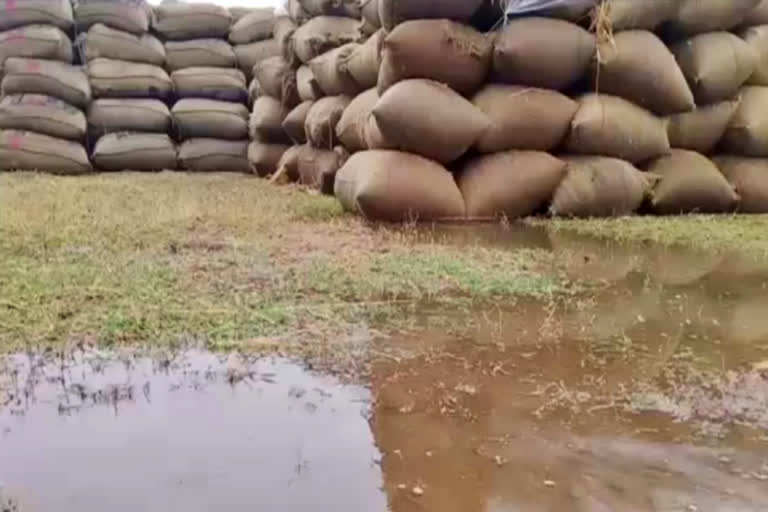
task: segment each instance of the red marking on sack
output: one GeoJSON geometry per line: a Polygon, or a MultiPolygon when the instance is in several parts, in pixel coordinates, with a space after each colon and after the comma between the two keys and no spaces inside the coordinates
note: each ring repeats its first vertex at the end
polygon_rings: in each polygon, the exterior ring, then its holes
{"type": "Polygon", "coordinates": [[[24,41],[25,37],[24,33],[20,30],[16,30],[11,32],[6,35],[4,42],[13,43],[20,43],[24,41]]]}
{"type": "Polygon", "coordinates": [[[17,0],[5,0],[5,10],[9,11],[13,11],[16,9],[17,5],[17,0]]]}
{"type": "Polygon", "coordinates": [[[39,72],[41,68],[41,66],[40,61],[36,60],[29,60],[27,63],[27,71],[34,72],[39,72]]]}
{"type": "Polygon", "coordinates": [[[17,150],[21,148],[23,144],[23,137],[20,135],[12,135],[9,140],[9,144],[11,148],[12,149],[17,150]]]}

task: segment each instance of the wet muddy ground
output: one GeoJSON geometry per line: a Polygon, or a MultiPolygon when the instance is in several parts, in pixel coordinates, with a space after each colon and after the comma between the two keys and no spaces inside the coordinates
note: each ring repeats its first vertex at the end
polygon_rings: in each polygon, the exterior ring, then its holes
{"type": "Polygon", "coordinates": [[[231,354],[211,354],[193,347],[173,353],[103,352],[86,346],[63,354],[53,352],[10,355],[0,362],[0,490],[8,509],[88,512],[92,510],[245,510],[518,511],[767,511],[768,503],[768,267],[737,254],[694,252],[650,246],[625,247],[537,229],[451,226],[421,234],[451,243],[546,248],[566,262],[569,276],[598,283],[593,292],[558,301],[523,300],[452,312],[451,330],[445,329],[444,312],[425,308],[413,314],[414,333],[371,337],[370,350],[357,353],[361,363],[342,377],[324,374],[314,362],[231,354]]]}

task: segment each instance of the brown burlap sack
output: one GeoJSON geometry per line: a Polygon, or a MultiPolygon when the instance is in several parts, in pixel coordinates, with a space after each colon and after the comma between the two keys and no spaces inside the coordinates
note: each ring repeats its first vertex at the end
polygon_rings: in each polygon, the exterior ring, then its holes
{"type": "Polygon", "coordinates": [[[0,86],[3,95],[33,93],[46,95],[58,98],[78,107],[84,107],[91,101],[91,89],[88,78],[81,68],[57,61],[11,57],[5,60],[3,67],[3,78],[0,86]]]}
{"type": "Polygon", "coordinates": [[[360,6],[358,0],[299,0],[299,2],[307,13],[311,16],[320,16],[325,15],[340,16],[344,16],[352,18],[360,18],[361,14],[360,6]]]}
{"type": "Polygon", "coordinates": [[[226,8],[214,4],[198,3],[180,3],[165,3],[155,7],[154,29],[166,39],[173,40],[185,40],[201,38],[227,38],[231,23],[231,16],[226,8]]]}
{"type": "Polygon", "coordinates": [[[484,0],[412,0],[408,1],[394,0],[379,0],[379,18],[382,25],[388,32],[397,25],[408,20],[423,19],[448,19],[463,22],[469,20],[484,0]]]}
{"type": "Polygon", "coordinates": [[[761,0],[746,16],[742,23],[743,26],[755,26],[768,24],[768,0],[761,0]]]}
{"type": "Polygon", "coordinates": [[[78,31],[86,31],[93,25],[97,23],[105,24],[117,29],[137,34],[145,33],[149,30],[150,22],[150,11],[142,1],[130,0],[78,0],[75,4],[74,16],[78,31]]]}
{"type": "Polygon", "coordinates": [[[0,170],[32,170],[43,171],[54,174],[81,174],[91,172],[91,167],[87,153],[81,144],[74,142],[28,131],[16,130],[0,130],[0,170]]]}
{"type": "Polygon", "coordinates": [[[377,29],[381,28],[381,20],[379,16],[379,0],[361,0],[360,4],[361,10],[361,15],[364,21],[368,23],[371,26],[377,29]]]}
{"type": "Polygon", "coordinates": [[[253,67],[262,61],[271,57],[276,57],[281,55],[281,50],[279,45],[275,39],[268,39],[267,40],[241,45],[235,45],[233,49],[239,69],[245,73],[247,79],[251,80],[253,67]]]}
{"type": "Polygon", "coordinates": [[[765,113],[768,108],[768,87],[749,86],[742,89],[740,103],[727,128],[721,140],[721,147],[727,152],[743,156],[768,157],[768,125],[765,121],[765,113]]]}
{"type": "Polygon", "coordinates": [[[295,144],[305,144],[307,140],[305,129],[306,118],[314,102],[310,101],[306,101],[301,103],[286,115],[282,123],[282,127],[284,131],[295,144]]]}
{"type": "Polygon", "coordinates": [[[681,0],[611,0],[608,4],[608,19],[614,32],[636,29],[645,30],[653,30],[663,23],[675,18],[681,0]]]}
{"type": "Polygon", "coordinates": [[[78,43],[87,62],[98,58],[105,58],[152,64],[158,66],[163,66],[165,62],[165,47],[157,38],[149,34],[135,35],[131,33],[114,29],[101,23],[92,25],[87,33],[78,38],[78,43]]]}
{"type": "Polygon", "coordinates": [[[196,137],[212,137],[235,140],[248,138],[248,120],[249,114],[247,108],[243,105],[229,102],[206,99],[187,99],[178,100],[171,110],[172,119],[180,137],[184,139],[196,137]]]}
{"type": "Polygon", "coordinates": [[[134,97],[141,97],[165,99],[169,97],[173,91],[173,85],[170,78],[163,68],[152,65],[100,58],[89,62],[88,67],[88,77],[93,90],[94,98],[115,97],[129,98],[134,97]]]}
{"type": "Polygon", "coordinates": [[[299,180],[298,165],[299,157],[300,153],[310,147],[307,145],[295,145],[289,147],[281,157],[277,167],[278,171],[283,173],[287,177],[289,182],[295,182],[299,180]]]}
{"type": "Polygon", "coordinates": [[[181,143],[178,154],[179,161],[184,169],[194,172],[238,172],[248,174],[252,173],[247,153],[248,147],[248,140],[236,141],[213,138],[193,138],[181,143]]]}
{"type": "Polygon", "coordinates": [[[312,71],[309,67],[305,65],[298,68],[296,72],[297,89],[299,97],[302,101],[314,101],[323,97],[323,93],[312,72],[312,71]]]}
{"type": "Polygon", "coordinates": [[[169,133],[171,126],[171,115],[169,109],[162,101],[155,99],[127,99],[105,98],[95,100],[89,105],[87,119],[90,132],[97,134],[126,131],[137,132],[150,132],[169,133]]]}
{"type": "Polygon", "coordinates": [[[362,90],[368,89],[377,85],[379,70],[381,63],[381,50],[385,35],[383,30],[378,30],[362,44],[353,51],[346,62],[346,68],[349,73],[362,90]]]}
{"type": "Polygon", "coordinates": [[[49,96],[34,94],[5,95],[0,101],[0,129],[6,129],[27,130],[64,139],[82,140],[86,133],[86,122],[85,115],[78,109],[61,100],[49,96]]]}
{"type": "Polygon", "coordinates": [[[289,63],[281,56],[267,58],[255,65],[253,69],[254,79],[258,81],[261,95],[268,95],[280,100],[290,108],[300,103],[298,94],[296,73],[289,63]]]}
{"type": "Polygon", "coordinates": [[[405,80],[394,85],[380,98],[373,111],[376,123],[387,147],[396,147],[401,150],[415,153],[436,160],[441,163],[449,163],[460,157],[483,135],[490,126],[491,122],[485,114],[471,103],[443,84],[429,80],[405,80]]]}
{"type": "Polygon", "coordinates": [[[472,98],[473,104],[486,114],[491,123],[489,128],[475,144],[479,152],[488,153],[518,149],[547,151],[556,148],[562,141],[570,128],[570,124],[578,108],[577,103],[559,92],[542,89],[501,84],[487,84],[472,98]]]}
{"type": "Polygon", "coordinates": [[[743,30],[740,35],[743,40],[752,48],[757,57],[755,70],[746,82],[747,85],[753,85],[768,86],[768,26],[756,26],[743,30]]]}
{"type": "Polygon", "coordinates": [[[296,55],[302,62],[307,63],[316,57],[334,48],[353,42],[360,42],[362,36],[358,29],[358,21],[352,18],[333,16],[318,16],[297,28],[292,37],[293,41],[293,49],[296,55]]]}
{"type": "Polygon", "coordinates": [[[670,153],[655,160],[646,166],[646,171],[660,178],[653,191],[652,208],[657,214],[671,215],[689,213],[721,213],[734,211],[738,205],[739,196],[714,164],[701,154],[686,150],[674,149],[670,153]]]}
{"type": "Polygon", "coordinates": [[[286,0],[286,9],[291,20],[298,25],[305,23],[309,19],[309,15],[304,9],[299,0],[286,0]]]}
{"type": "Polygon", "coordinates": [[[99,169],[107,171],[149,171],[172,170],[177,169],[177,149],[174,143],[167,134],[124,132],[106,134],[97,140],[92,153],[91,158],[95,166],[99,169]]]}
{"type": "Polygon", "coordinates": [[[206,98],[241,103],[245,103],[248,95],[245,76],[241,70],[210,67],[191,67],[172,72],[170,77],[173,83],[176,95],[181,98],[190,97],[206,98]]]}
{"type": "Polygon", "coordinates": [[[557,216],[584,218],[622,216],[631,214],[639,208],[648,194],[650,187],[649,178],[627,161],[601,156],[564,156],[567,167],[567,174],[556,189],[550,208],[550,214],[557,216]]]}
{"type": "Polygon", "coordinates": [[[493,56],[493,71],[495,80],[516,85],[525,85],[558,90],[566,89],[585,75],[595,54],[595,37],[579,26],[562,20],[534,17],[512,20],[501,30],[496,40],[493,56]]]}
{"type": "Polygon", "coordinates": [[[235,67],[236,57],[232,46],[221,39],[196,39],[181,41],[169,41],[165,43],[166,59],[166,67],[171,71],[191,67],[221,67],[226,68],[235,67]]]}
{"type": "Polygon", "coordinates": [[[376,88],[372,88],[355,97],[346,108],[336,126],[336,132],[338,139],[345,148],[350,152],[362,151],[368,149],[365,136],[366,128],[373,109],[378,101],[379,97],[376,88]]]}
{"type": "Polygon", "coordinates": [[[306,117],[305,128],[307,139],[312,146],[322,149],[331,149],[339,143],[338,139],[335,132],[336,126],[344,111],[351,101],[351,98],[347,96],[333,96],[319,99],[311,107],[306,117]]]}
{"type": "Polygon", "coordinates": [[[229,33],[229,41],[233,44],[246,44],[257,41],[268,39],[272,37],[276,18],[273,8],[258,8],[253,10],[232,24],[229,33]]]}
{"type": "Polygon", "coordinates": [[[360,46],[358,43],[349,43],[340,47],[331,50],[311,60],[308,65],[311,70],[314,77],[324,94],[328,96],[332,96],[344,94],[350,96],[354,96],[359,93],[361,89],[347,69],[347,62],[352,53],[360,46]]]}
{"type": "Polygon", "coordinates": [[[331,150],[320,149],[309,146],[304,146],[297,156],[297,168],[299,176],[299,183],[303,184],[318,190],[324,194],[330,195],[334,195],[334,189],[335,177],[338,171],[347,159],[349,155],[343,148],[338,147],[331,150]]]}
{"type": "Polygon", "coordinates": [[[457,181],[466,205],[466,213],[469,218],[486,218],[503,217],[514,219],[529,216],[538,211],[548,203],[565,175],[566,163],[544,152],[530,151],[506,151],[471,159],[463,167],[457,181]]]}
{"type": "Polygon", "coordinates": [[[254,102],[249,121],[249,132],[251,137],[260,141],[285,144],[289,144],[290,140],[282,127],[282,123],[290,110],[279,101],[269,96],[261,96],[254,102]]]}
{"type": "Polygon", "coordinates": [[[739,100],[728,100],[723,102],[700,107],[690,112],[675,115],[670,117],[668,123],[668,136],[671,148],[687,149],[705,154],[711,153],[723,135],[739,104],[739,100]]]}
{"type": "Polygon", "coordinates": [[[677,15],[673,21],[673,30],[686,34],[697,34],[731,29],[742,23],[752,10],[756,7],[760,0],[680,0],[677,15]]]}
{"type": "Polygon", "coordinates": [[[571,129],[566,141],[567,151],[578,154],[603,155],[623,159],[635,163],[669,153],[670,148],[665,121],[628,101],[618,97],[605,94],[586,94],[580,98],[580,106],[571,124],[571,129]]]}
{"type": "Polygon", "coordinates": [[[251,165],[253,172],[261,177],[265,177],[275,173],[277,171],[280,160],[285,152],[291,146],[280,144],[272,144],[253,141],[248,145],[248,159],[251,165]]]}
{"type": "Polygon", "coordinates": [[[72,43],[67,35],[59,28],[47,25],[31,25],[28,26],[0,32],[0,66],[8,57],[20,57],[59,60],[66,63],[72,63],[73,58],[72,43]]]}
{"type": "Polygon", "coordinates": [[[713,158],[713,162],[734,188],[741,198],[738,211],[742,213],[768,213],[768,160],[761,158],[748,158],[729,155],[720,155],[713,158]]]}
{"type": "Polygon", "coordinates": [[[233,7],[229,7],[228,10],[232,18],[232,24],[234,24],[245,16],[255,11],[260,10],[260,8],[252,7],[242,7],[237,6],[233,7]]]}
{"type": "Polygon", "coordinates": [[[38,24],[46,24],[55,26],[68,32],[73,26],[73,12],[70,0],[25,0],[21,2],[13,1],[0,3],[0,30],[6,30],[27,25],[38,24]]]}
{"type": "Polygon", "coordinates": [[[291,38],[297,27],[296,23],[288,16],[279,16],[275,18],[273,29],[273,39],[281,45],[291,38]]]}
{"type": "Polygon", "coordinates": [[[668,115],[692,110],[695,106],[693,94],[674,56],[659,38],[651,32],[642,30],[630,30],[614,34],[611,40],[600,43],[598,49],[600,58],[594,60],[593,71],[595,90],[625,98],[659,115],[668,115]]]}
{"type": "Polygon", "coordinates": [[[472,94],[485,82],[490,65],[493,46],[493,42],[491,38],[467,26],[447,20],[415,20],[402,23],[386,36],[381,51],[381,65],[378,76],[378,87],[380,96],[394,84],[405,79],[418,78],[431,79],[445,84],[461,94],[472,94]]]}
{"type": "Polygon", "coordinates": [[[706,104],[732,98],[755,70],[759,58],[753,48],[737,36],[727,32],[714,32],[695,36],[671,48],[693,91],[697,104],[706,104]]]}

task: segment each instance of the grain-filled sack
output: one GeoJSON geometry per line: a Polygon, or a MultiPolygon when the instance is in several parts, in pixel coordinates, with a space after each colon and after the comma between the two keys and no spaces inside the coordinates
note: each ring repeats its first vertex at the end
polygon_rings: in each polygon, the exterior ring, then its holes
{"type": "Polygon", "coordinates": [[[260,62],[271,57],[276,57],[281,55],[280,45],[273,39],[266,40],[242,45],[235,45],[233,49],[239,69],[243,71],[249,80],[252,76],[252,71],[254,66],[260,62]]]}
{"type": "Polygon", "coordinates": [[[515,219],[532,215],[548,204],[566,173],[566,163],[544,152],[530,151],[506,151],[471,159],[465,164],[460,172],[457,182],[465,202],[467,217],[472,218],[484,218],[505,217],[509,219],[515,219]]]}
{"type": "Polygon", "coordinates": [[[6,30],[27,25],[38,24],[47,24],[55,26],[63,30],[68,31],[72,28],[74,20],[72,6],[69,0],[24,0],[20,1],[6,1],[0,4],[0,30],[6,30]]]}
{"type": "Polygon", "coordinates": [[[297,91],[301,101],[313,101],[319,99],[323,96],[323,92],[316,80],[312,71],[309,66],[303,65],[298,68],[296,72],[297,91]]]}
{"type": "Polygon", "coordinates": [[[263,143],[258,141],[252,141],[248,147],[248,158],[253,172],[262,177],[273,174],[277,171],[280,160],[290,146],[282,144],[263,143]]]}
{"type": "Polygon", "coordinates": [[[668,136],[671,148],[687,149],[705,154],[710,153],[715,147],[723,135],[739,104],[739,100],[728,100],[721,102],[699,107],[693,111],[679,114],[670,117],[668,123],[668,136]]]}
{"type": "Polygon", "coordinates": [[[48,96],[36,94],[17,94],[3,97],[0,101],[0,129],[8,129],[27,130],[64,139],[82,140],[86,133],[86,118],[82,111],[61,100],[48,96]]]}
{"type": "Polygon", "coordinates": [[[85,60],[89,61],[98,58],[106,58],[151,64],[159,66],[163,66],[165,62],[165,49],[162,43],[155,37],[150,34],[135,35],[131,33],[111,28],[103,24],[94,24],[89,30],[78,39],[78,44],[82,50],[85,60]]]}
{"type": "Polygon", "coordinates": [[[156,98],[163,99],[169,97],[173,90],[173,85],[170,78],[164,69],[154,65],[100,58],[88,62],[88,77],[93,90],[94,98],[113,97],[121,97],[125,98],[138,97],[156,98]]]}
{"type": "Polygon", "coordinates": [[[667,153],[670,148],[665,121],[656,117],[646,110],[622,98],[605,94],[590,93],[581,97],[579,108],[571,124],[570,132],[566,140],[567,150],[572,153],[610,156],[635,163],[667,153]]]}
{"type": "Polygon", "coordinates": [[[379,18],[382,26],[388,30],[392,30],[397,25],[408,20],[421,19],[448,19],[461,22],[469,20],[482,4],[484,0],[412,0],[408,1],[396,0],[379,0],[379,18]]]}
{"type": "Polygon", "coordinates": [[[262,141],[277,143],[290,143],[290,140],[283,129],[282,124],[290,109],[271,96],[261,96],[254,102],[248,125],[251,138],[262,141]]]}
{"type": "Polygon", "coordinates": [[[300,183],[318,190],[324,194],[329,195],[334,195],[334,186],[336,174],[348,157],[347,152],[342,148],[337,147],[331,150],[314,148],[310,146],[306,146],[297,154],[297,167],[300,183]]]}
{"type": "Polygon", "coordinates": [[[361,0],[360,5],[361,15],[364,21],[372,27],[377,29],[381,28],[381,20],[379,16],[379,0],[361,0]]]}
{"type": "Polygon", "coordinates": [[[282,16],[276,20],[273,31],[273,37],[277,44],[280,50],[280,54],[293,66],[298,66],[300,62],[294,51],[293,39],[293,35],[297,27],[291,18],[282,16]]]}
{"type": "Polygon", "coordinates": [[[167,39],[174,40],[184,40],[200,38],[227,38],[231,23],[231,16],[226,8],[214,4],[198,3],[180,3],[165,3],[155,7],[155,16],[154,27],[157,32],[167,39]]]}
{"type": "Polygon", "coordinates": [[[381,66],[378,76],[378,84],[379,94],[383,94],[389,87],[400,81],[413,78],[431,79],[445,84],[461,94],[472,94],[485,82],[490,65],[493,48],[493,42],[491,38],[467,26],[447,20],[413,20],[398,25],[384,40],[381,51],[381,66]]]}
{"type": "Polygon", "coordinates": [[[517,149],[549,151],[557,147],[567,134],[574,116],[579,107],[577,103],[561,93],[550,90],[502,84],[487,84],[472,99],[473,104],[484,112],[490,121],[490,126],[475,144],[479,152],[488,153],[517,149]]]}
{"type": "Polygon", "coordinates": [[[257,8],[239,19],[232,26],[229,32],[229,41],[233,44],[245,44],[270,38],[272,37],[275,21],[275,14],[273,8],[257,8]]]}
{"type": "Polygon", "coordinates": [[[366,42],[358,46],[351,54],[346,62],[346,69],[362,90],[368,89],[377,85],[379,70],[381,63],[381,50],[385,35],[384,30],[379,30],[366,40],[366,42]]]}
{"type": "Polygon", "coordinates": [[[248,110],[244,105],[229,102],[206,99],[186,99],[178,100],[171,110],[172,119],[181,139],[197,137],[212,137],[235,140],[248,138],[248,110]]]}
{"type": "Polygon", "coordinates": [[[550,209],[552,215],[558,216],[584,218],[622,216],[631,214],[639,208],[648,194],[650,187],[649,177],[628,162],[614,158],[599,156],[563,156],[568,168],[565,177],[560,183],[555,192],[550,209]]]}
{"type": "Polygon", "coordinates": [[[305,144],[307,141],[305,129],[306,118],[313,104],[313,101],[306,101],[301,103],[289,112],[285,117],[281,124],[284,131],[295,144],[305,144]]]}
{"type": "Polygon", "coordinates": [[[234,7],[229,7],[228,9],[232,19],[233,24],[252,12],[259,10],[261,8],[236,6],[234,7]]]}
{"type": "Polygon", "coordinates": [[[695,36],[672,47],[673,52],[694,94],[697,104],[713,103],[733,97],[741,86],[754,73],[758,60],[758,55],[751,46],[737,36],[727,32],[714,32],[695,36]]]}
{"type": "Polygon", "coordinates": [[[413,221],[431,221],[465,217],[464,201],[451,173],[440,164],[417,155],[397,151],[375,150],[359,152],[351,156],[337,173],[334,188],[335,195],[346,209],[357,212],[370,219],[394,222],[413,221]]]}
{"type": "Polygon", "coordinates": [[[46,25],[31,25],[23,27],[0,32],[0,66],[8,57],[21,57],[58,60],[67,63],[72,63],[73,57],[71,40],[62,30],[54,26],[46,25]]]}
{"type": "Polygon", "coordinates": [[[360,18],[361,14],[360,6],[358,0],[299,0],[305,11],[311,16],[331,15],[342,16],[346,16],[352,18],[360,18]]]}
{"type": "Polygon", "coordinates": [[[5,60],[3,67],[3,76],[1,88],[3,95],[31,93],[42,94],[58,98],[78,107],[84,107],[91,101],[91,89],[88,78],[81,68],[61,62],[37,59],[18,58],[12,57],[5,60]]]}
{"type": "Polygon", "coordinates": [[[646,167],[646,171],[660,178],[653,190],[652,207],[653,211],[659,214],[669,215],[689,213],[721,213],[734,211],[738,205],[739,197],[732,186],[714,164],[701,154],[689,150],[673,149],[669,154],[654,160],[646,167]]]}
{"type": "Polygon", "coordinates": [[[291,20],[298,25],[305,23],[309,19],[309,15],[301,4],[299,0],[286,0],[286,9],[291,20]]]}
{"type": "Polygon", "coordinates": [[[745,26],[755,26],[768,24],[768,0],[761,0],[746,16],[742,23],[745,26]]]}
{"type": "Polygon", "coordinates": [[[338,139],[336,135],[336,126],[344,111],[351,101],[351,98],[347,96],[334,96],[321,98],[314,103],[308,112],[305,123],[305,128],[307,139],[311,145],[323,149],[330,149],[338,144],[338,139]]]}
{"type": "Polygon", "coordinates": [[[150,22],[150,11],[142,0],[76,0],[74,15],[78,31],[87,31],[93,24],[102,23],[117,29],[137,34],[145,33],[149,30],[150,22]]]}
{"type": "Polygon", "coordinates": [[[194,172],[237,172],[249,174],[252,172],[248,158],[248,140],[236,141],[213,138],[194,138],[184,141],[179,148],[178,159],[184,169],[194,172]]]}
{"type": "Polygon", "coordinates": [[[740,103],[727,128],[721,140],[721,147],[727,152],[742,156],[763,157],[768,157],[768,119],[765,114],[768,109],[768,87],[749,86],[742,89],[740,103]]]}
{"type": "Polygon", "coordinates": [[[34,170],[43,171],[55,174],[81,174],[91,172],[91,167],[87,153],[81,144],[71,141],[23,130],[0,130],[0,169],[12,171],[17,170],[34,170]]]}
{"type": "Polygon", "coordinates": [[[681,0],[676,17],[673,21],[674,29],[685,34],[696,34],[731,29],[742,23],[749,14],[758,4],[761,0],[681,0]]]}
{"type": "Polygon", "coordinates": [[[299,103],[296,73],[287,61],[281,56],[267,58],[255,65],[252,72],[254,79],[258,81],[260,90],[260,94],[271,96],[281,101],[291,107],[299,103]]]}
{"type": "Polygon", "coordinates": [[[562,20],[534,17],[512,20],[498,33],[493,54],[493,74],[495,80],[516,85],[525,85],[558,90],[566,89],[585,75],[595,54],[595,37],[579,26],[562,20]]]}
{"type": "Polygon", "coordinates": [[[233,48],[225,41],[217,39],[208,38],[180,41],[169,41],[165,43],[166,59],[166,66],[170,71],[191,67],[221,67],[226,68],[235,67],[236,57],[233,48]]]}
{"type": "MultiPolygon", "coordinates": [[[[611,0],[608,4],[607,17],[614,32],[636,29],[647,30],[653,30],[663,23],[676,17],[681,0],[611,0]]],[[[600,13],[599,9],[595,9],[595,14],[600,13]]]]}
{"type": "Polygon", "coordinates": [[[241,70],[209,67],[191,67],[172,72],[170,77],[173,83],[176,95],[181,98],[190,97],[207,98],[241,103],[245,103],[248,95],[245,76],[241,70]]]}
{"type": "Polygon", "coordinates": [[[376,88],[374,87],[360,94],[353,99],[345,109],[336,126],[336,133],[339,141],[349,152],[354,152],[368,149],[365,134],[368,122],[374,107],[378,103],[379,96],[376,88]]]}
{"type": "Polygon", "coordinates": [[[98,134],[127,131],[136,132],[148,132],[169,133],[171,126],[171,115],[169,109],[162,101],[155,99],[102,98],[95,100],[89,105],[87,117],[89,129],[92,133],[98,134]]]}
{"type": "Polygon", "coordinates": [[[768,213],[768,160],[761,158],[748,158],[729,155],[720,155],[713,158],[714,163],[725,177],[735,188],[740,197],[738,211],[742,213],[768,213]]]}
{"type": "Polygon", "coordinates": [[[301,152],[309,148],[309,145],[295,145],[288,148],[281,157],[277,167],[278,171],[288,178],[288,181],[295,182],[299,180],[298,167],[298,159],[301,152]]]}
{"type": "Polygon", "coordinates": [[[755,70],[746,82],[747,85],[753,85],[768,86],[768,26],[753,26],[741,32],[740,36],[753,50],[757,57],[755,70]]]}
{"type": "Polygon", "coordinates": [[[292,37],[293,43],[293,49],[296,55],[302,62],[307,63],[314,58],[332,49],[348,43],[361,41],[362,36],[358,29],[358,21],[352,18],[333,16],[318,16],[297,28],[292,37]]]}
{"type": "Polygon", "coordinates": [[[124,132],[105,134],[96,143],[92,152],[91,158],[95,166],[99,169],[107,171],[121,171],[125,170],[140,171],[149,171],[172,170],[177,169],[177,149],[174,143],[167,134],[124,132]]]}
{"type": "Polygon", "coordinates": [[[674,56],[659,38],[651,32],[643,30],[629,30],[613,34],[613,40],[599,43],[599,51],[600,59],[596,59],[593,68],[593,77],[596,90],[625,98],[659,115],[666,115],[693,110],[695,105],[693,94],[674,56]]]}
{"type": "Polygon", "coordinates": [[[350,43],[329,51],[321,55],[310,61],[308,65],[311,70],[316,81],[325,95],[330,96],[345,94],[350,96],[354,96],[361,91],[360,87],[350,74],[347,67],[347,62],[353,51],[360,46],[358,43],[350,43]]]}
{"type": "Polygon", "coordinates": [[[387,147],[395,147],[400,150],[412,152],[443,163],[449,163],[460,157],[484,134],[491,124],[487,116],[471,103],[445,85],[429,80],[405,80],[394,85],[380,98],[373,111],[373,116],[387,147]]]}

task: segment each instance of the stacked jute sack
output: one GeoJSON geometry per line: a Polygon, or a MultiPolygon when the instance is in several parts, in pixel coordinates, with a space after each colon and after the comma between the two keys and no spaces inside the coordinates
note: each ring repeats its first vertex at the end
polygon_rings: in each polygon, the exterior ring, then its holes
{"type": "Polygon", "coordinates": [[[86,118],[84,112],[92,97],[87,77],[80,67],[73,66],[72,36],[74,23],[73,11],[69,0],[19,0],[0,4],[0,62],[2,69],[0,108],[0,169],[39,169],[68,174],[77,174],[90,171],[91,167],[84,145],[86,133],[86,118]]]}

